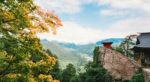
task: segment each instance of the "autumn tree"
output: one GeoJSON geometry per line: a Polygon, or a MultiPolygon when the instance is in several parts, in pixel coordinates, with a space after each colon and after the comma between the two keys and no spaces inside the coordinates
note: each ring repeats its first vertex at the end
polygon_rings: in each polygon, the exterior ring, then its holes
{"type": "Polygon", "coordinates": [[[37,38],[36,34],[39,33],[51,31],[55,34],[56,32],[56,28],[61,25],[61,23],[59,19],[53,13],[49,12],[45,12],[34,4],[32,0],[0,0],[0,82],[58,82],[55,80],[53,80],[52,76],[48,74],[48,71],[50,71],[55,63],[55,58],[48,55],[43,49],[38,38],[37,38]]]}

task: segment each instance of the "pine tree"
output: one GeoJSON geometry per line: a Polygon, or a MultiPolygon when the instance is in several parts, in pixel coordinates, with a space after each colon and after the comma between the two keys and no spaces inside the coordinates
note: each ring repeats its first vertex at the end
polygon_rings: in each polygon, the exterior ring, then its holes
{"type": "Polygon", "coordinates": [[[62,78],[61,77],[61,82],[70,82],[72,78],[76,75],[76,71],[75,67],[71,64],[68,64],[66,67],[66,69],[64,69],[61,76],[62,78]]]}

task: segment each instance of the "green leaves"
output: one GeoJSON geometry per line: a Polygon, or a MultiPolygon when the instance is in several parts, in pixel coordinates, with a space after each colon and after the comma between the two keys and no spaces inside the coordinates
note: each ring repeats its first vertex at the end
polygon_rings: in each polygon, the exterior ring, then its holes
{"type": "Polygon", "coordinates": [[[32,0],[19,0],[17,1],[24,2],[28,2],[32,0]]]}
{"type": "Polygon", "coordinates": [[[2,3],[6,0],[0,0],[0,3],[2,3]]]}
{"type": "Polygon", "coordinates": [[[62,82],[70,82],[71,81],[71,77],[72,78],[76,75],[76,71],[75,67],[71,64],[68,64],[66,67],[66,69],[64,69],[62,74],[61,81],[62,82]]]}
{"type": "MultiPolygon", "coordinates": [[[[43,49],[41,45],[39,40],[36,35],[36,32],[42,32],[43,29],[37,30],[38,27],[33,24],[32,22],[38,22],[32,19],[33,18],[35,17],[35,13],[37,16],[37,10],[33,10],[35,9],[35,5],[34,5],[32,0],[0,0],[0,32],[2,36],[1,38],[0,36],[0,82],[23,82],[21,81],[28,82],[41,82],[44,80],[38,80],[41,78],[37,77],[41,74],[42,74],[46,77],[48,77],[51,75],[47,73],[52,69],[52,68],[55,63],[55,58],[52,57],[47,54],[43,49]],[[28,29],[29,31],[30,32],[26,33],[23,32],[24,28],[28,29]]],[[[52,77],[51,79],[50,77],[49,80],[43,82],[46,82],[53,81],[52,77]]],[[[54,81],[57,82],[59,81],[54,81]]]]}
{"type": "Polygon", "coordinates": [[[144,82],[144,77],[142,69],[140,68],[133,76],[131,80],[129,81],[132,82],[144,82]]]}
{"type": "Polygon", "coordinates": [[[100,52],[99,48],[100,50],[99,46],[97,47],[95,47],[93,54],[94,52],[93,61],[93,62],[97,64],[101,63],[99,59],[101,58],[99,58],[100,52]]]}
{"type": "Polygon", "coordinates": [[[78,79],[76,79],[76,82],[112,82],[112,78],[103,67],[98,64],[92,63],[94,62],[90,62],[85,66],[86,72],[82,73],[79,74],[78,79]]]}

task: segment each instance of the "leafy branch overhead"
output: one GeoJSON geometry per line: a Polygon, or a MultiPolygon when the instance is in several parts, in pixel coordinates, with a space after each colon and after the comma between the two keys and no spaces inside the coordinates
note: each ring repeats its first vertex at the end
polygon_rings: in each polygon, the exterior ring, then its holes
{"type": "Polygon", "coordinates": [[[50,28],[55,34],[56,32],[56,28],[60,26],[62,26],[61,22],[56,15],[54,15],[51,11],[47,12],[43,10],[39,7],[34,5],[32,1],[33,0],[25,0],[25,2],[18,0],[19,1],[7,0],[3,0],[2,2],[1,0],[0,8],[1,6],[0,11],[1,9],[0,17],[1,23],[4,23],[5,24],[5,28],[7,31],[6,27],[10,27],[13,24],[18,27],[16,28],[19,32],[21,28],[22,29],[28,28],[31,32],[32,33],[45,32],[49,31],[50,28]]]}
{"type": "Polygon", "coordinates": [[[44,50],[41,45],[39,40],[36,35],[38,33],[52,31],[55,35],[57,27],[62,26],[61,22],[58,17],[51,12],[47,12],[43,10],[39,7],[34,4],[32,0],[0,0],[0,50],[0,82],[23,82],[21,81],[28,82],[58,82],[57,80],[53,80],[49,72],[53,67],[56,61],[54,57],[49,56],[44,50]]]}

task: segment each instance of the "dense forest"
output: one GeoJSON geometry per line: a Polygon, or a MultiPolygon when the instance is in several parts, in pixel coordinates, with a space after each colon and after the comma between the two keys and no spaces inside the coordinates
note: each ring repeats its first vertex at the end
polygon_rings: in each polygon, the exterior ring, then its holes
{"type": "MultiPolygon", "coordinates": [[[[59,65],[59,64],[58,60],[57,62],[54,66],[54,68],[51,72],[51,73],[54,79],[55,78],[60,80],[60,82],[112,82],[112,78],[102,66],[98,63],[97,64],[95,59],[94,62],[89,62],[89,63],[85,65],[84,70],[85,70],[84,72],[80,71],[77,71],[73,64],[68,64],[65,69],[62,70],[59,65]]],[[[53,55],[50,55],[56,58],[57,60],[57,56],[53,55]]],[[[48,50],[46,51],[50,54],[51,52],[48,50]]],[[[95,54],[97,54],[97,51],[95,51],[95,54]]]]}

